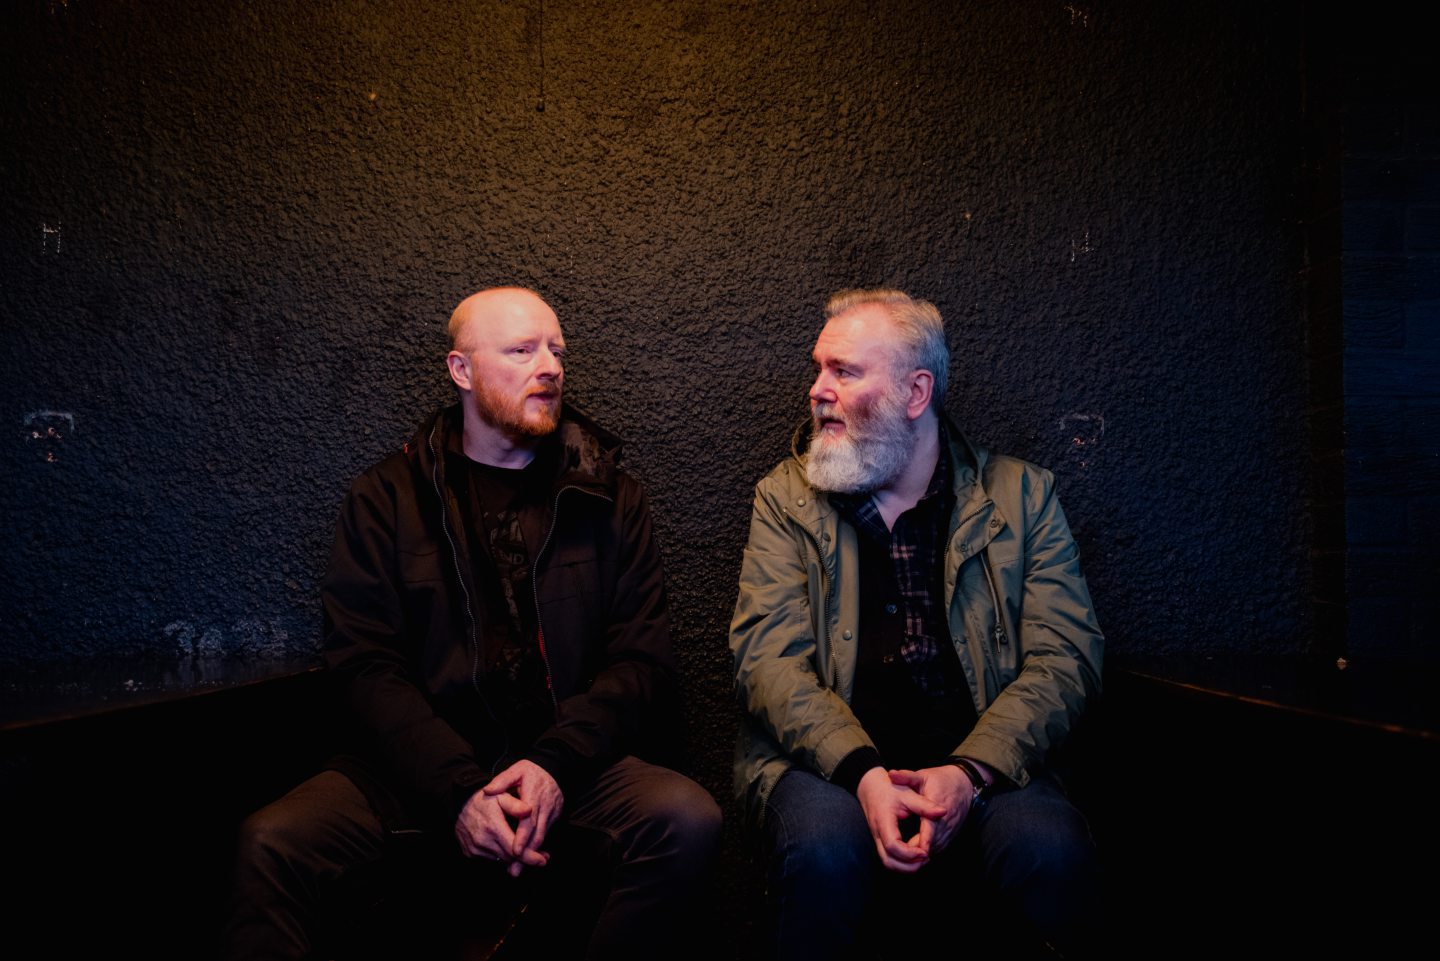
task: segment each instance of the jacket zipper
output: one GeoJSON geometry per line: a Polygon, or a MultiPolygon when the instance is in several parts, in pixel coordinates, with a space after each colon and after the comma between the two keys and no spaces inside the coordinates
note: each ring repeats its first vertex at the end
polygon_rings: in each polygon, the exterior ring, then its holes
{"type": "MultiPolygon", "coordinates": [[[[785,508],[785,515],[794,520],[815,548],[822,577],[822,597],[823,601],[822,624],[826,646],[830,678],[830,689],[838,693],[838,670],[829,626],[830,580],[819,540],[809,528],[785,508]]],[[[769,796],[774,786],[773,782],[767,789],[763,784],[758,800],[760,811],[766,810],[769,796]]]]}
{"type": "Polygon", "coordinates": [[[534,600],[537,632],[537,641],[545,669],[547,690],[551,700],[554,713],[558,722],[558,701],[554,690],[552,673],[543,631],[538,593],[538,576],[542,560],[558,525],[558,506],[561,495],[569,489],[599,497],[603,496],[574,485],[568,485],[556,491],[552,509],[551,523],[540,549],[537,553],[531,570],[532,594],[534,600]]]}
{"type": "Polygon", "coordinates": [[[479,666],[479,647],[476,635],[476,624],[472,609],[470,597],[458,555],[458,548],[449,527],[447,504],[438,475],[440,456],[435,447],[435,435],[439,425],[438,420],[431,432],[428,441],[432,457],[432,484],[435,490],[440,507],[442,528],[451,549],[452,561],[456,571],[458,583],[463,595],[472,651],[472,686],[485,704],[488,713],[489,705],[480,689],[478,680],[479,666]]]}
{"type": "Polygon", "coordinates": [[[818,538],[799,518],[795,518],[797,524],[810,540],[816,551],[822,577],[822,594],[823,604],[821,621],[824,634],[829,672],[829,687],[838,694],[838,669],[830,629],[829,613],[830,595],[830,580],[825,556],[818,538]]]}
{"type": "MultiPolygon", "coordinates": [[[[999,647],[1007,644],[1008,640],[1003,624],[1003,615],[999,595],[989,563],[988,546],[980,550],[978,560],[986,579],[994,610],[995,623],[989,634],[991,661],[998,680],[999,668],[999,647]]],[[[951,542],[947,539],[945,543],[942,559],[942,570],[946,569],[951,542]]],[[[982,668],[979,679],[982,695],[986,686],[982,668]]],[[[953,591],[951,597],[947,599],[946,605],[947,615],[953,596],[953,591]]],[[[959,573],[957,569],[955,592],[959,589],[959,573]]]]}
{"type": "Polygon", "coordinates": [[[982,549],[981,563],[992,598],[992,602],[994,606],[995,622],[992,632],[992,638],[996,645],[995,654],[998,662],[998,647],[1008,644],[1007,636],[1003,624],[1003,612],[999,595],[989,563],[988,548],[982,549]]]}

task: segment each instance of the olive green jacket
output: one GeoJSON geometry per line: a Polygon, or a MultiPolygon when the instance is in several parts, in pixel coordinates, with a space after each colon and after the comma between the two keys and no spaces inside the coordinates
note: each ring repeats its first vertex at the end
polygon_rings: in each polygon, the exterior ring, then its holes
{"type": "MultiPolygon", "coordinates": [[[[946,420],[956,499],[945,556],[944,587],[950,632],[979,716],[975,728],[952,752],[982,761],[1021,787],[1043,766],[1100,685],[1103,642],[1073,539],[1056,496],[1050,471],[973,446],[946,420]]],[[[806,479],[802,455],[795,454],[758,482],[730,637],[738,698],[746,714],[736,756],[736,789],[753,818],[762,819],[770,790],[793,763],[829,779],[850,752],[873,743],[849,708],[857,661],[859,618],[859,551],[856,531],[806,479]]]]}

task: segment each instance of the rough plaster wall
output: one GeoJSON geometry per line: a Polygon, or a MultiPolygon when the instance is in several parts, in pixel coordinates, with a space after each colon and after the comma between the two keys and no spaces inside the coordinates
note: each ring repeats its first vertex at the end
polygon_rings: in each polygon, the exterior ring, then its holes
{"type": "Polygon", "coordinates": [[[0,300],[5,534],[0,662],[13,665],[111,655],[309,651],[317,635],[316,589],[341,493],[354,474],[401,443],[427,410],[448,399],[441,326],[453,304],[475,288],[507,281],[536,286],[554,302],[572,348],[566,377],[572,400],[629,440],[628,462],[652,491],[685,665],[697,772],[724,795],[734,715],[725,638],[753,483],[783,452],[803,406],[823,298],[838,287],[886,282],[935,300],[948,319],[953,356],[951,410],[979,440],[1054,468],[1113,651],[1295,650],[1306,643],[1304,361],[1295,240],[1299,45],[1294,6],[1239,3],[632,3],[561,0],[540,4],[47,2],[5,5],[0,300]]]}

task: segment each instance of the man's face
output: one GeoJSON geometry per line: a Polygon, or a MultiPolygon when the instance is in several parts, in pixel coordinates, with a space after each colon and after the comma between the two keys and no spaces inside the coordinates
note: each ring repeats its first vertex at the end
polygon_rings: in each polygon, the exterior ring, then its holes
{"type": "Polygon", "coordinates": [[[521,292],[505,298],[468,322],[461,350],[468,362],[474,411],[484,423],[512,437],[540,437],[555,431],[559,421],[564,374],[563,366],[564,342],[556,314],[541,300],[527,293],[521,292]]]}
{"type": "Polygon", "coordinates": [[[884,486],[900,474],[914,449],[914,424],[907,412],[907,390],[895,373],[899,350],[891,320],[883,308],[866,304],[831,319],[823,329],[813,353],[818,375],[810,391],[812,431],[806,467],[808,477],[819,489],[849,493],[872,491],[884,486]]]}

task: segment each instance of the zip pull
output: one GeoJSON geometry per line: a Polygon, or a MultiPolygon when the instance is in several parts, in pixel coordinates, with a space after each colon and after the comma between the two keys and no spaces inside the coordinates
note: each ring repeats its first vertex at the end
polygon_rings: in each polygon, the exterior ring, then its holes
{"type": "Polygon", "coordinates": [[[992,635],[997,645],[1002,646],[1007,644],[1007,637],[1003,625],[1003,606],[989,565],[988,546],[982,550],[980,559],[983,571],[991,594],[995,615],[995,623],[992,631],[992,635]]]}
{"type": "Polygon", "coordinates": [[[537,628],[537,640],[540,653],[542,658],[542,662],[546,669],[545,679],[547,690],[551,692],[553,697],[553,681],[551,673],[549,669],[548,654],[546,650],[543,632],[537,628]]]}

